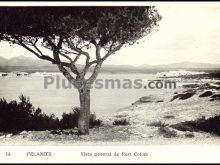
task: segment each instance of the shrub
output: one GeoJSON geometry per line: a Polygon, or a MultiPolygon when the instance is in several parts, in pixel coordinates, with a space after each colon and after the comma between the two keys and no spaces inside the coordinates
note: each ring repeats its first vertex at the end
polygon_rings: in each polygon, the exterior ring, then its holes
{"type": "MultiPolygon", "coordinates": [[[[26,130],[26,131],[30,131],[37,130],[35,131],[48,130],[69,129],[73,128],[78,127],[78,123],[79,115],[80,111],[78,107],[74,107],[70,113],[64,113],[62,114],[62,118],[59,120],[54,114],[50,115],[46,115],[45,113],[42,113],[42,111],[38,106],[37,110],[30,102],[29,98],[22,95],[19,98],[19,102],[15,101],[14,100],[8,103],[4,98],[0,99],[0,131],[5,132],[20,132],[26,130]]],[[[90,117],[90,128],[92,128],[96,126],[100,126],[103,122],[101,120],[97,119],[95,114],[91,114],[90,117]]]]}
{"type": "Polygon", "coordinates": [[[161,127],[158,129],[159,133],[160,134],[164,136],[162,137],[168,138],[177,137],[177,132],[173,130],[171,130],[167,127],[161,127]]]}
{"type": "Polygon", "coordinates": [[[113,123],[113,125],[119,126],[120,125],[130,125],[129,121],[126,120],[128,119],[116,119],[113,123]]]}
{"type": "Polygon", "coordinates": [[[62,117],[60,121],[60,127],[64,129],[69,129],[73,128],[78,127],[78,123],[79,115],[80,111],[78,107],[74,107],[72,110],[72,112],[68,113],[63,113],[62,117]]]}
{"type": "Polygon", "coordinates": [[[193,138],[194,136],[194,134],[192,133],[187,133],[186,132],[185,137],[189,138],[193,138]]]}
{"type": "MultiPolygon", "coordinates": [[[[60,127],[63,129],[69,129],[77,127],[78,129],[78,123],[80,111],[79,107],[74,107],[72,112],[71,112],[67,114],[68,113],[63,113],[62,118],[60,121],[60,127]]],[[[89,119],[90,128],[92,128],[96,126],[100,126],[102,123],[102,121],[98,119],[96,119],[96,115],[94,114],[90,114],[90,121],[89,119]]]]}
{"type": "Polygon", "coordinates": [[[206,119],[204,117],[196,120],[194,121],[188,121],[180,123],[171,126],[174,128],[181,131],[188,131],[192,132],[201,131],[212,133],[217,135],[220,136],[220,115],[217,115],[217,116],[206,119]]]}
{"type": "Polygon", "coordinates": [[[102,120],[98,119],[96,119],[96,117],[95,113],[93,114],[91,114],[90,117],[90,122],[89,120],[90,124],[90,128],[92,128],[96,126],[101,126],[102,124],[102,120]]]}
{"type": "Polygon", "coordinates": [[[148,125],[148,126],[159,127],[164,127],[168,125],[164,123],[163,123],[160,121],[155,121],[157,122],[153,122],[149,124],[148,125]]]}
{"type": "Polygon", "coordinates": [[[21,95],[19,98],[19,102],[15,101],[12,101],[8,103],[4,98],[0,100],[0,131],[7,132],[14,132],[26,130],[26,131],[31,130],[41,130],[52,129],[56,129],[58,126],[59,121],[54,115],[48,116],[42,112],[40,108],[35,109],[35,108],[30,102],[29,98],[24,96],[25,95],[21,95]]]}

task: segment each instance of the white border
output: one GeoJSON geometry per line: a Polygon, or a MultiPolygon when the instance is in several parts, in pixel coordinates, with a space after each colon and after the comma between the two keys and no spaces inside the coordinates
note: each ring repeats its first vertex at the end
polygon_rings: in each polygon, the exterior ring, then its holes
{"type": "Polygon", "coordinates": [[[182,2],[184,1],[178,2],[169,1],[163,2],[164,1],[159,2],[149,1],[143,2],[145,1],[136,1],[138,2],[132,1],[128,2],[124,1],[101,2],[100,1],[94,2],[88,2],[90,1],[84,2],[71,2],[67,1],[59,2],[55,1],[45,2],[39,1],[21,2],[15,2],[17,1],[12,2],[8,2],[4,1],[6,2],[0,2],[0,6],[138,6],[155,5],[159,5],[161,6],[166,5],[164,6],[171,5],[181,6],[180,5],[198,6],[198,4],[201,6],[205,6],[210,5],[214,6],[216,5],[220,5],[220,2],[202,2],[204,1],[196,2],[182,2]]]}
{"type": "Polygon", "coordinates": [[[3,163],[172,163],[219,163],[220,161],[219,152],[220,154],[220,147],[216,147],[212,146],[209,147],[205,146],[168,146],[141,146],[137,147],[133,146],[123,146],[119,147],[115,146],[111,147],[112,146],[65,146],[53,147],[55,146],[47,147],[0,147],[0,162],[3,163]],[[136,152],[148,153],[148,156],[114,156],[115,151],[121,155],[122,151],[123,152],[131,153],[136,152]],[[52,152],[52,156],[47,157],[41,156],[27,156],[27,152],[52,152]],[[102,156],[95,157],[94,154],[97,153],[108,153],[111,152],[112,156],[102,156]],[[93,154],[93,156],[81,156],[81,152],[89,152],[93,154]],[[5,156],[5,152],[11,152],[11,157],[5,156]]]}
{"type": "MultiPolygon", "coordinates": [[[[172,163],[220,163],[220,145],[212,146],[198,146],[180,145],[178,146],[111,146],[54,146],[0,146],[0,163],[172,163]],[[85,157],[81,156],[81,152],[100,153],[111,152],[112,154],[115,152],[121,153],[122,152],[139,152],[148,153],[148,156],[139,157],[129,156],[121,156],[117,157],[113,156],[109,157],[85,157]],[[27,156],[27,152],[52,152],[52,157],[31,157],[27,156]],[[6,152],[10,152],[12,156],[6,156],[6,152]]],[[[198,5],[198,2],[131,2],[42,2],[0,2],[0,6],[132,6],[159,5],[161,6],[166,5],[190,5],[188,6],[198,5]]],[[[220,5],[220,2],[199,2],[199,5],[203,6],[212,5],[210,6],[220,5]]]]}

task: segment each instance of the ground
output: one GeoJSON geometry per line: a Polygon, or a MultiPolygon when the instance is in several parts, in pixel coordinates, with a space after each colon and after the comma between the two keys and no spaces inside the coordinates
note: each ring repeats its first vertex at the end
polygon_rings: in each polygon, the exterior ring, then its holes
{"type": "MultiPolygon", "coordinates": [[[[0,134],[0,145],[135,145],[143,145],[182,144],[194,144],[211,145],[220,144],[220,136],[200,131],[198,132],[179,131],[170,127],[172,125],[186,121],[195,120],[201,118],[209,118],[220,114],[220,101],[218,100],[210,101],[210,97],[198,97],[203,93],[208,90],[214,93],[219,93],[219,90],[214,88],[197,88],[187,89],[182,87],[182,84],[181,87],[177,88],[175,92],[165,92],[159,96],[148,96],[143,99],[150,99],[145,103],[138,101],[132,105],[121,110],[117,113],[110,116],[104,115],[99,117],[103,122],[102,126],[90,129],[90,135],[77,136],[77,129],[70,130],[50,131],[24,131],[18,134],[0,134]],[[196,90],[195,94],[188,98],[182,100],[178,98],[172,101],[171,100],[175,95],[185,93],[193,90],[196,90]],[[116,126],[112,124],[115,120],[121,120],[125,119],[130,123],[127,125],[116,126]]],[[[217,81],[209,80],[200,81],[200,86],[206,84],[213,84],[217,81]]],[[[183,80],[184,84],[193,82],[183,80]]]]}

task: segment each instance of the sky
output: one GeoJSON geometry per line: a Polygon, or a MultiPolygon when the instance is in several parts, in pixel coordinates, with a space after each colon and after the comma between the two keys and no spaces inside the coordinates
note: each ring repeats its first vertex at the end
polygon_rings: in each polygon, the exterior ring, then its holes
{"type": "MultiPolygon", "coordinates": [[[[155,5],[162,18],[157,29],[152,33],[141,40],[140,44],[124,47],[115,54],[109,57],[105,62],[105,64],[128,64],[136,66],[144,64],[148,64],[153,65],[175,63],[188,61],[193,62],[207,63],[220,64],[220,4],[205,4],[200,3],[194,4],[171,4],[168,3],[162,4],[155,5]]],[[[0,42],[0,56],[7,58],[18,56],[24,56],[35,57],[26,50],[18,46],[10,46],[6,43],[0,42]]]]}

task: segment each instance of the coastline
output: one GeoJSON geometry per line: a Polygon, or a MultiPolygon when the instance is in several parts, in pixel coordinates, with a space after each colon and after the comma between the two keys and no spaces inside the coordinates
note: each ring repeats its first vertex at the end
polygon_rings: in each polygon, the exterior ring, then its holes
{"type": "MultiPolygon", "coordinates": [[[[90,135],[83,136],[79,136],[75,134],[77,130],[63,130],[63,133],[59,134],[52,134],[51,131],[24,131],[15,135],[9,134],[0,136],[0,145],[41,145],[39,144],[48,145],[125,145],[168,145],[182,144],[205,145],[220,144],[220,138],[219,136],[201,131],[198,132],[180,131],[169,126],[186,121],[193,121],[203,117],[208,118],[220,115],[220,107],[219,100],[214,101],[210,101],[208,97],[199,97],[206,89],[199,91],[191,97],[185,100],[178,99],[171,101],[171,100],[174,95],[172,92],[167,92],[163,95],[149,97],[151,101],[143,103],[137,103],[122,109],[115,114],[98,116],[103,122],[103,126],[92,128],[90,131],[90,135]],[[116,126],[112,125],[114,120],[120,120],[125,119],[129,121],[129,125],[121,126],[116,126]],[[159,99],[164,101],[159,102],[154,101],[159,99]]],[[[187,89],[179,87],[176,92],[181,93],[187,89]]],[[[211,79],[209,83],[213,82],[211,79]]]]}

